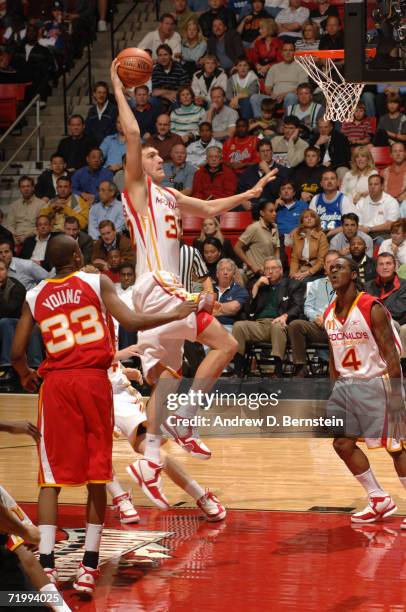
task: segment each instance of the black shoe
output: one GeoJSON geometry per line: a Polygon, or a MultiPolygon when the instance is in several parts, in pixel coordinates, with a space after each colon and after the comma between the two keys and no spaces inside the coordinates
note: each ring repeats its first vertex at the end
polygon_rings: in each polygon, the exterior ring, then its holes
{"type": "Polygon", "coordinates": [[[277,357],[274,357],[274,365],[275,363],[273,375],[272,373],[271,377],[274,378],[282,378],[283,376],[283,363],[281,359],[277,357]]]}
{"type": "Polygon", "coordinates": [[[299,364],[301,365],[297,365],[295,369],[294,378],[305,378],[309,376],[309,372],[307,366],[303,364],[299,364]]]}

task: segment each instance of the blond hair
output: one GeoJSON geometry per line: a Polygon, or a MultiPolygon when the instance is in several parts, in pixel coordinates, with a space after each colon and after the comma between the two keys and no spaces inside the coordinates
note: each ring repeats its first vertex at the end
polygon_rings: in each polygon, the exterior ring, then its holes
{"type": "Polygon", "coordinates": [[[274,19],[270,18],[263,18],[259,20],[259,28],[263,27],[267,29],[267,34],[273,37],[276,36],[277,32],[277,27],[275,22],[274,19]]]}
{"type": "Polygon", "coordinates": [[[188,26],[190,23],[194,23],[197,27],[197,44],[201,43],[205,39],[201,28],[196,17],[192,17],[188,18],[183,27],[181,36],[182,42],[182,44],[186,44],[187,42],[186,34],[188,26]]]}
{"type": "Polygon", "coordinates": [[[358,146],[360,147],[355,147],[352,153],[350,166],[352,174],[360,176],[368,174],[372,170],[376,170],[375,164],[370,150],[368,146],[358,146]],[[362,171],[359,170],[356,164],[356,157],[361,156],[367,158],[368,162],[366,168],[362,171]]]}
{"type": "Polygon", "coordinates": [[[224,241],[224,237],[222,233],[220,228],[220,224],[219,220],[215,217],[208,217],[203,220],[202,225],[202,229],[199,237],[198,240],[203,242],[207,237],[203,229],[203,225],[207,220],[213,221],[216,227],[216,232],[210,237],[213,237],[217,238],[222,244],[224,241]]]}

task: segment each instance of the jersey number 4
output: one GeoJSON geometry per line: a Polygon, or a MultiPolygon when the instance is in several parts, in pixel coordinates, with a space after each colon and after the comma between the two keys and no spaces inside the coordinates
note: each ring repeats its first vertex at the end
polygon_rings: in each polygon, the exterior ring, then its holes
{"type": "Polygon", "coordinates": [[[342,361],[342,365],[344,368],[348,368],[352,369],[356,371],[359,370],[362,364],[361,360],[357,360],[356,350],[353,347],[346,352],[342,361]]]}
{"type": "Polygon", "coordinates": [[[64,314],[59,314],[42,321],[40,326],[42,334],[51,333],[52,339],[45,343],[47,351],[51,354],[55,354],[73,347],[75,345],[81,345],[91,343],[101,339],[105,336],[104,328],[99,319],[99,315],[97,309],[93,306],[87,306],[72,311],[68,316],[64,314]],[[71,328],[71,324],[80,323],[80,331],[74,333],[71,328]]]}

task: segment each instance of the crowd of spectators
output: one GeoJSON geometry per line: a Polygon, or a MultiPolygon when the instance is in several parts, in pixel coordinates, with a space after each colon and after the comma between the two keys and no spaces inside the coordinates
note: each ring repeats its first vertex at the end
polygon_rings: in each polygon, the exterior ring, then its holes
{"type": "Polygon", "coordinates": [[[74,66],[75,60],[80,59],[86,46],[95,40],[97,31],[106,32],[107,28],[106,21],[108,4],[107,0],[8,0],[0,5],[0,83],[27,83],[25,103],[39,94],[41,107],[45,107],[52,88],[56,86],[60,75],[74,66]]]}
{"type": "MultiPolygon", "coordinates": [[[[175,0],[173,13],[162,14],[157,29],[148,33],[138,45],[150,51],[155,63],[150,83],[126,92],[144,142],[156,148],[162,158],[165,177],[163,185],[208,201],[245,191],[273,168],[279,169],[276,180],[268,184],[259,199],[243,202],[236,210],[250,217],[244,229],[230,242],[223,233],[219,218],[202,219],[201,232],[181,248],[181,277],[188,290],[214,290],[219,298],[216,315],[237,339],[239,349],[234,363],[236,375],[247,371],[247,345],[262,341],[271,342],[276,376],[282,376],[288,348],[296,377],[308,376],[306,346],[315,342],[326,344],[321,315],[334,296],[328,277],[330,264],[340,255],[351,257],[358,263],[360,280],[367,291],[382,299],[392,314],[401,334],[404,364],[406,356],[406,117],[403,113],[405,87],[369,87],[355,110],[354,120],[340,125],[324,118],[324,98],[293,58],[295,49],[338,49],[343,47],[343,33],[337,9],[325,0],[309,3],[299,0],[255,0],[224,3],[217,0],[175,0]],[[391,160],[386,167],[377,169],[370,149],[373,145],[389,147],[391,160]]],[[[18,319],[18,305],[10,315],[6,302],[12,293],[21,302],[27,289],[51,273],[46,248],[53,235],[62,231],[77,239],[86,259],[115,281],[126,296],[134,280],[135,254],[125,227],[120,199],[124,184],[126,142],[107,82],[99,81],[93,87],[94,102],[85,118],[75,113],[69,118],[69,136],[62,138],[47,168],[35,181],[26,175],[19,179],[20,198],[9,207],[6,220],[0,219],[0,301],[0,319],[18,319]]],[[[190,368],[195,361],[198,350],[194,344],[185,351],[190,368]]],[[[0,365],[6,376],[9,363],[3,351],[0,365]]],[[[15,323],[4,324],[11,334],[15,323]]]]}

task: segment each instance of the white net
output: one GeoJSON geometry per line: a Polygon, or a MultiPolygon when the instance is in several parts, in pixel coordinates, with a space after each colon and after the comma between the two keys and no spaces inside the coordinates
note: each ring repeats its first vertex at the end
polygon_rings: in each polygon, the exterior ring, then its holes
{"type": "Polygon", "coordinates": [[[348,122],[353,120],[355,109],[358,103],[364,87],[364,83],[360,83],[346,82],[339,70],[331,58],[322,58],[320,66],[316,62],[320,59],[310,54],[304,55],[296,55],[295,59],[316,83],[317,83],[324,95],[326,100],[326,106],[325,119],[343,122],[348,122]]]}

